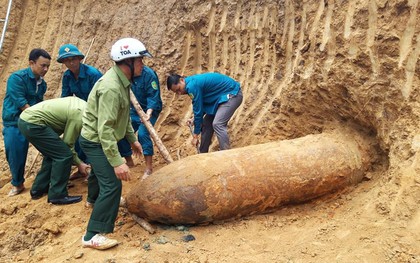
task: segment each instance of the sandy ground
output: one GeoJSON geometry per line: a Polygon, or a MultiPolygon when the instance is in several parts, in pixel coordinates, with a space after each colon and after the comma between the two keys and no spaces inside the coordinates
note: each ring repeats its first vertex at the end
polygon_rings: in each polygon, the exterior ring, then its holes
{"type": "MultiPolygon", "coordinates": [[[[273,141],[296,138],[337,128],[349,128],[358,133],[374,138],[377,146],[377,159],[360,183],[305,203],[282,206],[269,213],[252,215],[229,221],[200,226],[169,226],[153,224],[157,231],[152,236],[132,220],[126,209],[121,207],[113,236],[122,242],[119,246],[106,252],[82,248],[79,244],[91,212],[82,203],[66,206],[48,205],[45,198],[36,201],[30,200],[29,190],[13,198],[8,198],[10,175],[4,153],[3,140],[0,140],[0,262],[355,262],[420,262],[420,155],[420,78],[420,7],[417,0],[247,1],[149,1],[55,1],[15,0],[5,42],[0,58],[0,97],[4,96],[6,81],[11,72],[27,66],[27,56],[32,48],[41,47],[51,52],[53,60],[46,78],[48,85],[46,99],[59,96],[61,78],[64,68],[55,61],[60,45],[70,42],[77,45],[88,57],[86,63],[98,67],[103,73],[112,65],[108,55],[112,43],[120,37],[133,36],[142,40],[155,57],[144,62],[157,71],[160,78],[164,109],[155,127],[175,161],[196,153],[189,145],[189,129],[182,124],[192,114],[188,97],[178,97],[166,90],[165,77],[172,69],[185,75],[214,70],[229,75],[241,82],[245,101],[230,122],[232,146],[236,148],[273,141]],[[182,240],[187,235],[193,235],[195,240],[188,242],[182,240]]],[[[123,185],[124,196],[133,188],[144,169],[143,160],[136,160],[137,166],[132,170],[133,180],[123,185]]],[[[79,179],[69,193],[86,195],[86,183],[79,179]]],[[[38,161],[24,185],[29,189],[39,166],[38,161]]],[[[8,0],[0,0],[0,18],[5,14],[8,0]]],[[[27,163],[28,171],[37,153],[31,148],[27,163]]],[[[155,154],[156,169],[166,165],[161,156],[155,154]]],[[[211,150],[218,149],[215,142],[211,150]]]]}

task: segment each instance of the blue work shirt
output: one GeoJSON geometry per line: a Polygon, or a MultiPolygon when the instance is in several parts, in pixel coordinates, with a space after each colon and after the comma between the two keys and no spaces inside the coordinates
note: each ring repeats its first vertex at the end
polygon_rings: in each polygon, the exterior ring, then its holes
{"type": "MultiPolygon", "coordinates": [[[[143,111],[147,112],[147,109],[153,109],[153,115],[159,114],[162,109],[162,102],[160,94],[160,89],[159,80],[157,74],[149,67],[145,66],[144,65],[140,76],[134,77],[132,85],[132,90],[143,111]]],[[[131,104],[130,115],[133,120],[138,120],[139,117],[134,107],[131,104]]]]}
{"type": "Polygon", "coordinates": [[[75,95],[77,97],[87,101],[89,94],[97,80],[101,78],[103,74],[99,70],[92,66],[80,63],[80,70],[79,75],[77,80],[73,74],[70,70],[66,70],[63,75],[62,84],[62,92],[61,97],[66,97],[75,95]]]}
{"type": "Polygon", "coordinates": [[[204,114],[215,115],[217,111],[219,104],[229,101],[229,95],[237,95],[240,89],[240,84],[233,79],[225,75],[218,73],[204,73],[191,76],[185,78],[185,90],[192,100],[194,117],[194,134],[200,134],[204,114]]]}
{"type": "Polygon", "coordinates": [[[42,101],[47,88],[47,85],[43,78],[41,78],[37,81],[30,67],[22,69],[11,74],[7,82],[6,94],[4,99],[3,106],[2,116],[3,122],[3,126],[10,126],[17,125],[17,122],[22,111],[20,108],[24,107],[27,104],[31,106],[37,103],[42,101]]]}

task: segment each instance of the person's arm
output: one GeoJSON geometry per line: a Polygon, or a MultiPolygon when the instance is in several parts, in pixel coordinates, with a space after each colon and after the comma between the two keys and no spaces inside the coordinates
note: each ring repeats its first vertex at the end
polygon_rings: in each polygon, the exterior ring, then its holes
{"type": "MultiPolygon", "coordinates": [[[[192,122],[193,120],[194,127],[192,137],[193,137],[191,143],[193,146],[197,146],[199,143],[199,137],[201,132],[201,128],[203,120],[204,113],[203,109],[203,105],[202,92],[200,88],[196,87],[188,90],[191,93],[187,94],[192,98],[193,112],[194,116],[192,122]]],[[[194,83],[192,82],[189,84],[191,85],[194,83]]]]}
{"type": "Polygon", "coordinates": [[[26,98],[27,92],[27,88],[25,83],[21,76],[20,76],[16,74],[12,74],[8,80],[7,85],[7,92],[8,94],[11,98],[15,106],[22,111],[29,107],[30,107],[26,98]]]}
{"type": "Polygon", "coordinates": [[[146,118],[144,119],[149,120],[150,120],[151,117],[153,112],[153,109],[149,108],[148,110],[147,108],[146,114],[146,118]]]}
{"type": "Polygon", "coordinates": [[[150,119],[151,115],[152,115],[153,111],[160,111],[162,107],[162,102],[160,94],[160,90],[159,81],[157,78],[157,74],[155,78],[151,78],[151,79],[147,88],[147,108],[146,115],[148,115],[148,119],[150,119]]]}
{"type": "Polygon", "coordinates": [[[131,147],[133,152],[136,157],[140,157],[140,156],[142,153],[142,149],[141,144],[137,141],[135,141],[135,142],[131,144],[131,147]]]}
{"type": "MultiPolygon", "coordinates": [[[[79,136],[82,127],[81,112],[79,112],[80,118],[75,118],[71,116],[67,121],[63,134],[63,142],[69,147],[72,152],[73,158],[73,164],[77,166],[79,166],[82,162],[79,158],[75,150],[75,143],[79,136]]],[[[76,112],[75,115],[77,115],[76,112]]]]}
{"type": "MultiPolygon", "coordinates": [[[[203,104],[202,93],[200,89],[192,89],[192,100],[194,119],[194,135],[198,136],[201,132],[201,128],[203,120],[204,113],[203,108],[203,104]]],[[[188,95],[191,97],[190,93],[188,95]]]]}
{"type": "MultiPolygon", "coordinates": [[[[118,150],[117,142],[114,135],[114,127],[117,122],[120,104],[120,94],[115,90],[108,87],[104,87],[104,88],[97,92],[99,93],[97,104],[98,102],[98,132],[99,140],[102,146],[104,152],[112,167],[116,167],[124,164],[121,156],[118,150]]],[[[133,136],[136,140],[133,129],[130,122],[128,123],[131,129],[128,133],[133,135],[126,138],[131,141],[133,136]]]]}

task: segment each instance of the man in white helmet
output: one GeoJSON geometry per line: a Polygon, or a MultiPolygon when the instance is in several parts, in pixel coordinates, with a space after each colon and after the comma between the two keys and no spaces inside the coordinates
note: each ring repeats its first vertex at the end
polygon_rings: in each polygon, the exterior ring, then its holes
{"type": "MultiPolygon", "coordinates": [[[[157,73],[151,68],[142,64],[142,70],[140,75],[134,77],[131,89],[143,111],[146,113],[144,118],[154,126],[159,116],[162,109],[162,101],[160,91],[159,79],[157,73]]],[[[154,154],[153,143],[148,130],[138,114],[134,106],[131,106],[130,115],[133,128],[138,135],[138,139],[141,145],[145,162],[145,170],[142,179],[144,179],[153,173],[153,156],[154,154]]],[[[130,167],[134,167],[134,162],[132,158],[132,153],[130,145],[126,139],[124,139],[118,142],[119,151],[123,157],[125,157],[127,165],[130,167]]]]}
{"type": "Polygon", "coordinates": [[[118,211],[122,188],[121,180],[127,181],[131,179],[129,168],[119,153],[117,143],[121,139],[126,138],[130,144],[135,155],[139,156],[142,152],[142,148],[135,135],[130,120],[130,90],[133,77],[140,75],[142,68],[141,60],[143,56],[150,55],[143,45],[139,40],[131,38],[124,38],[119,40],[111,48],[111,58],[117,63],[103,75],[97,82],[90,93],[85,111],[82,118],[83,124],[80,139],[80,146],[87,156],[91,163],[92,171],[88,178],[88,195],[87,200],[93,207],[86,234],[82,238],[82,246],[103,250],[116,246],[119,241],[105,237],[104,233],[112,233],[114,229],[114,224],[118,211]]]}

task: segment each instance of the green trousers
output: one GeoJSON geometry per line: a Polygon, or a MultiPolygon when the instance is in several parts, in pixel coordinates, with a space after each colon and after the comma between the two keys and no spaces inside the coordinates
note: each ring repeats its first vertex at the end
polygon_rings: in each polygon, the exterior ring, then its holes
{"type": "Polygon", "coordinates": [[[121,180],[116,177],[114,169],[107,160],[100,143],[91,142],[80,136],[79,141],[80,145],[90,162],[92,168],[91,173],[88,178],[88,201],[94,204],[90,219],[88,224],[87,231],[102,233],[112,233],[114,229],[115,221],[117,217],[122,189],[122,185],[121,180]]]}
{"type": "Polygon", "coordinates": [[[48,192],[48,199],[55,199],[64,197],[68,195],[67,186],[68,180],[70,175],[73,158],[72,153],[70,149],[53,129],[47,126],[37,125],[29,123],[19,119],[18,122],[18,127],[21,132],[28,140],[43,156],[43,160],[42,165],[35,179],[31,189],[35,191],[44,192],[48,192]]]}

